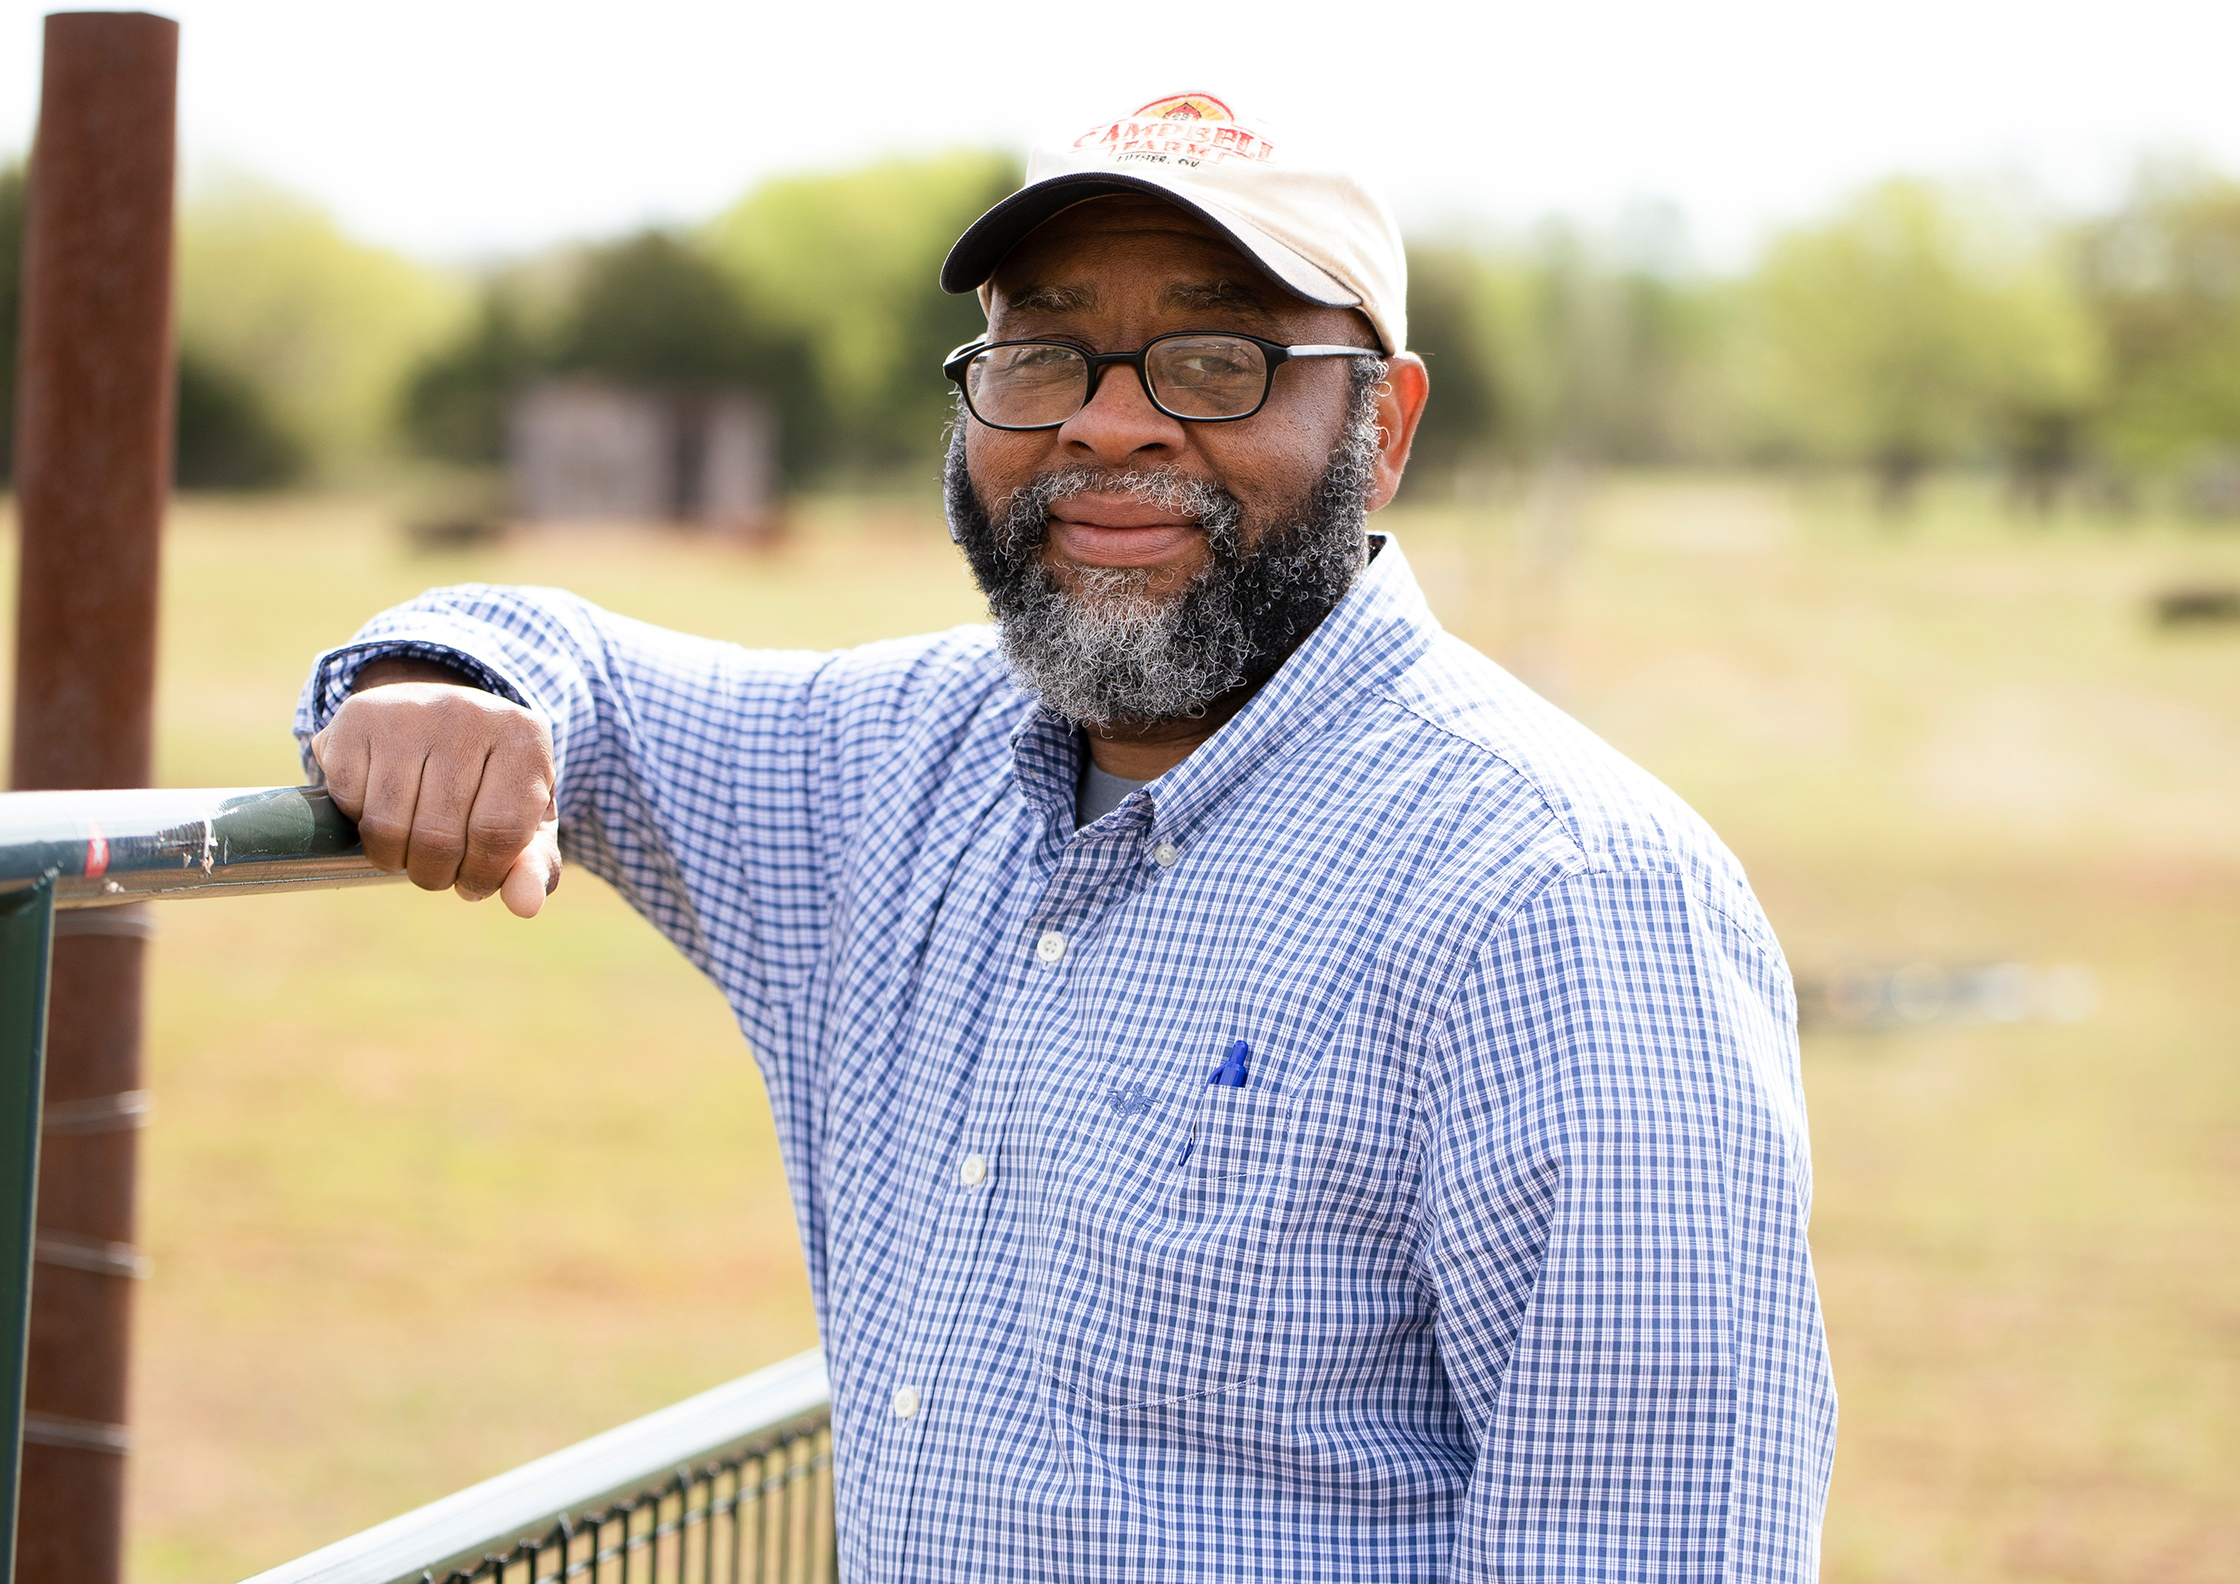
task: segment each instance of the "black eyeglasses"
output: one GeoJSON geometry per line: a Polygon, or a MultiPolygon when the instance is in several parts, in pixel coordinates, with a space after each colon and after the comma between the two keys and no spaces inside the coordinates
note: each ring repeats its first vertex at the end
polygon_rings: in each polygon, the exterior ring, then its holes
{"type": "Polygon", "coordinates": [[[1055,341],[970,342],[949,354],[942,372],[959,386],[971,415],[990,428],[1021,431],[1055,428],[1086,407],[1104,368],[1113,364],[1133,367],[1151,403],[1165,415],[1188,422],[1225,422],[1248,418],[1265,406],[1277,367],[1292,359],[1333,357],[1382,358],[1376,349],[1334,345],[1285,345],[1238,333],[1180,332],[1156,337],[1134,352],[1092,353],[1070,343],[1055,341]]]}

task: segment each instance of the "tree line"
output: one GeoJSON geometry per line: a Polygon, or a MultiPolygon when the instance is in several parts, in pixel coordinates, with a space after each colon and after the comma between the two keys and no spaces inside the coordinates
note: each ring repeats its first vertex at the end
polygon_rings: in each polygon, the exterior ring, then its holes
{"type": "Polygon", "coordinates": [[[1893,179],[1860,194],[1828,217],[1775,234],[1749,271],[1720,277],[1675,264],[1669,217],[1597,237],[1558,224],[1502,247],[1445,240],[1411,247],[1411,311],[1439,393],[1426,419],[1431,455],[1455,463],[1561,456],[1608,464],[1834,466],[1869,470],[1886,505],[1901,509],[1924,474],[1953,464],[2003,470],[2019,502],[2046,510],[2068,495],[2120,510],[2146,488],[2175,484],[2203,509],[2240,514],[2240,182],[2194,166],[2143,168],[2122,203],[2103,214],[2064,218],[1998,189],[1893,179]]]}
{"type": "MultiPolygon", "coordinates": [[[[1648,207],[1601,231],[1555,222],[1521,233],[1459,232],[1411,240],[1411,335],[1435,383],[1410,488],[1433,492],[1486,471],[1558,457],[1601,465],[1815,466],[1866,469],[1894,509],[1931,470],[1958,465],[2004,470],[2019,500],[2044,509],[2069,496],[2116,508],[2146,489],[2177,487],[2205,509],[2240,512],[2240,184],[2196,166],[2147,166],[2122,201],[2102,214],[2063,217],[1997,188],[1893,179],[1771,239],[1748,269],[1721,273],[1692,266],[1678,215],[1648,207]]],[[[963,152],[768,181],[711,221],[559,250],[477,274],[437,270],[348,238],[315,206],[240,178],[200,191],[182,210],[178,467],[182,486],[240,488],[343,480],[410,455],[475,468],[500,459],[506,403],[527,382],[554,375],[760,390],[778,413],[784,474],[796,489],[925,474],[950,412],[940,355],[982,328],[976,303],[940,294],[933,277],[951,239],[1019,179],[1008,156],[963,152]]],[[[24,183],[20,167],[0,172],[0,404],[11,403],[24,183]]]]}

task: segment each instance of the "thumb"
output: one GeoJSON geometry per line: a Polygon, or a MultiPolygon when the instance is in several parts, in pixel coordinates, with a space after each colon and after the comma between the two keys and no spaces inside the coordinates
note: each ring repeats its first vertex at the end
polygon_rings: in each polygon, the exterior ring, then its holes
{"type": "Polygon", "coordinates": [[[557,819],[544,822],[509,870],[500,887],[500,896],[509,911],[524,919],[536,916],[548,896],[560,883],[562,861],[557,842],[557,819]]]}

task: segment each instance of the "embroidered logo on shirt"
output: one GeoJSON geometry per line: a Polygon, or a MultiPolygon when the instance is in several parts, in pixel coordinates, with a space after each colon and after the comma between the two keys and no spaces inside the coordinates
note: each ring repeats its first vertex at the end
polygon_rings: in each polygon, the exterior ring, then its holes
{"type": "Polygon", "coordinates": [[[1115,1113],[1122,1116],[1131,1116],[1143,1114],[1153,1108],[1154,1100],[1146,1091],[1143,1081],[1137,1080],[1123,1086],[1116,1085],[1108,1096],[1108,1104],[1115,1113]]]}

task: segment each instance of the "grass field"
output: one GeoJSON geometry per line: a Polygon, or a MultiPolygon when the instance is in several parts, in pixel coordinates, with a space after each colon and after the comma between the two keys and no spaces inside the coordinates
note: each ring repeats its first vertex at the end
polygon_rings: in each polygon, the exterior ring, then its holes
{"type": "MultiPolygon", "coordinates": [[[[1825,1576],[1834,1581],[2229,1580],[2240,1566],[2240,989],[2240,629],[2158,632],[2145,617],[2150,592],[2182,579],[2240,580],[2240,535],[2161,525],[2014,524],[1961,484],[1893,535],[1841,487],[1642,477],[1475,507],[1387,512],[1447,624],[1528,676],[1691,799],[1742,855],[1801,974],[1857,963],[2022,961],[2089,968],[2101,1003],[2086,1022],[1807,1038],[1819,1185],[1814,1234],[1844,1410],[1825,1576]]],[[[141,1293],[133,1563],[137,1584],[218,1584],[813,1342],[787,1201],[751,1066],[718,998],[596,883],[577,875],[535,924],[407,890],[166,906],[155,958],[149,1050],[159,1118],[146,1137],[145,1227],[157,1272],[141,1293]]],[[[973,619],[978,607],[932,514],[914,506],[813,508],[788,548],[759,558],[665,537],[547,537],[468,554],[415,558],[374,506],[297,500],[181,505],[169,544],[160,774],[171,785],[293,781],[286,717],[307,658],[379,607],[432,583],[473,577],[563,583],[637,616],[764,645],[831,645],[973,619]]]]}

